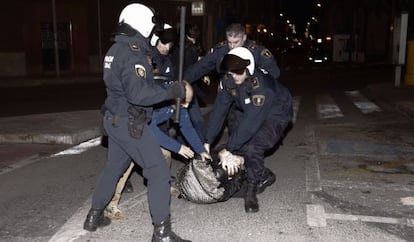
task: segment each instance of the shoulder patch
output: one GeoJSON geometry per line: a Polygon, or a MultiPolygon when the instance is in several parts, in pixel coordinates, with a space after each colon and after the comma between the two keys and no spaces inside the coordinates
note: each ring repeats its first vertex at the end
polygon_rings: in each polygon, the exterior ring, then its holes
{"type": "Polygon", "coordinates": [[[146,72],[145,67],[139,64],[136,64],[135,67],[135,71],[137,76],[143,78],[147,77],[146,76],[146,72]]]}
{"type": "Polygon", "coordinates": [[[261,51],[261,55],[266,58],[271,58],[272,57],[272,53],[266,48],[261,51]]]}
{"type": "Polygon", "coordinates": [[[253,41],[249,44],[248,49],[249,49],[253,51],[256,49],[257,45],[255,41],[253,41]]]}
{"type": "Polygon", "coordinates": [[[140,51],[140,47],[135,43],[129,43],[130,49],[133,51],[140,51]]]}
{"type": "Polygon", "coordinates": [[[251,79],[252,89],[256,89],[256,88],[260,87],[260,85],[259,81],[257,77],[255,77],[251,79]]]}
{"type": "Polygon", "coordinates": [[[226,41],[222,41],[214,46],[213,49],[212,47],[210,52],[214,52],[214,50],[219,49],[225,46],[227,46],[227,41],[225,40],[226,41]]]}
{"type": "Polygon", "coordinates": [[[263,105],[265,101],[265,96],[263,95],[253,95],[251,99],[252,99],[252,103],[256,106],[263,106],[263,105]]]}

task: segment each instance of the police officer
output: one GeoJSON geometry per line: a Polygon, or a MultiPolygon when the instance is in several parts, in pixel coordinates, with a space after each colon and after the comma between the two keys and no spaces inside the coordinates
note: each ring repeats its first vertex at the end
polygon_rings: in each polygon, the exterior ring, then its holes
{"type": "MultiPolygon", "coordinates": [[[[263,73],[268,73],[277,81],[280,75],[280,70],[274,57],[270,51],[265,47],[247,38],[245,27],[239,23],[233,23],[226,28],[226,40],[219,43],[211,49],[210,53],[209,53],[200,60],[186,69],[184,73],[183,79],[188,81],[191,83],[210,72],[215,70],[220,73],[221,71],[219,66],[225,54],[226,54],[232,49],[238,47],[245,47],[252,52],[256,65],[263,73]]],[[[233,107],[229,113],[228,120],[229,134],[237,124],[238,117],[240,113],[236,111],[233,107]]],[[[192,120],[193,116],[191,116],[192,120]]]]}
{"type": "Polygon", "coordinates": [[[172,84],[170,88],[165,89],[154,83],[151,62],[151,52],[148,39],[154,27],[154,14],[152,10],[143,4],[133,3],[126,6],[119,15],[119,23],[115,37],[115,42],[108,51],[105,57],[103,78],[105,82],[107,93],[105,104],[106,110],[104,118],[104,128],[108,135],[108,160],[101,175],[92,198],[92,204],[83,226],[85,230],[94,231],[99,227],[110,224],[110,220],[103,215],[103,210],[112,197],[118,180],[128,167],[131,160],[141,167],[143,175],[148,181],[147,186],[148,201],[154,227],[152,241],[188,241],[182,239],[172,231],[170,216],[170,173],[155,137],[149,128],[148,122],[151,118],[153,105],[166,100],[185,97],[186,89],[190,90],[191,86],[178,83],[172,84]]]}
{"type": "Polygon", "coordinates": [[[247,38],[246,32],[244,26],[239,23],[233,23],[226,28],[226,41],[223,41],[214,46],[209,53],[197,62],[185,69],[183,78],[191,83],[211,71],[215,70],[219,72],[221,71],[219,66],[224,56],[232,49],[238,47],[245,47],[252,52],[256,65],[262,72],[268,73],[276,80],[278,80],[280,75],[280,70],[274,57],[270,51],[265,47],[247,38]]]}
{"type": "Polygon", "coordinates": [[[274,81],[272,77],[255,68],[255,60],[251,51],[243,47],[236,47],[224,56],[220,67],[228,73],[220,82],[219,89],[208,124],[207,143],[211,145],[220,131],[232,103],[244,114],[238,118],[239,123],[230,136],[224,149],[219,152],[219,157],[222,166],[231,176],[240,170],[242,163],[236,155],[243,156],[247,182],[247,190],[245,194],[245,211],[249,213],[259,211],[259,206],[256,195],[275,182],[275,176],[269,169],[264,167],[264,160],[265,152],[275,146],[281,138],[286,127],[291,120],[293,112],[292,107],[292,98],[288,90],[279,83],[274,81]]]}

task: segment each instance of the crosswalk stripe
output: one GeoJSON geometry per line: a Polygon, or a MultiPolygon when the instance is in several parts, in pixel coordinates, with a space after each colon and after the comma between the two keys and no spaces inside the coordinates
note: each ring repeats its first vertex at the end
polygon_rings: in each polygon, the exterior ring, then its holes
{"type": "Polygon", "coordinates": [[[338,117],[342,117],[344,116],[339,107],[335,103],[331,96],[329,95],[318,95],[316,99],[317,101],[317,110],[319,118],[320,119],[325,119],[338,117]]]}
{"type": "MultiPolygon", "coordinates": [[[[336,104],[331,95],[327,94],[321,94],[316,96],[316,107],[318,115],[318,119],[328,119],[332,118],[343,117],[344,115],[341,110],[339,106],[336,104]]],[[[348,98],[363,114],[367,114],[375,112],[382,112],[381,108],[371,101],[357,90],[352,91],[344,91],[344,93],[348,98]]],[[[299,110],[302,99],[302,96],[293,96],[293,114],[292,121],[294,124],[297,120],[299,110]]]]}
{"type": "Polygon", "coordinates": [[[367,98],[360,93],[359,91],[355,90],[353,91],[345,91],[346,96],[350,99],[357,108],[364,114],[370,113],[373,112],[381,112],[381,110],[376,104],[372,102],[367,98]]]}

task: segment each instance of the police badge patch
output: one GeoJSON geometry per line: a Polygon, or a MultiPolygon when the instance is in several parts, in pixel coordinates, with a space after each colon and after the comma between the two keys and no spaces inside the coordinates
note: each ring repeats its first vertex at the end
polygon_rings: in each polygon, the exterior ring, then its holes
{"type": "Polygon", "coordinates": [[[257,77],[254,77],[254,79],[253,77],[251,81],[252,85],[252,89],[256,89],[256,88],[260,87],[260,85],[257,77]]]}
{"type": "Polygon", "coordinates": [[[268,58],[272,57],[272,53],[266,48],[261,51],[261,55],[267,58],[268,58]]]}
{"type": "Polygon", "coordinates": [[[142,78],[145,78],[146,76],[146,72],[145,67],[139,64],[137,64],[136,63],[135,68],[136,75],[142,78]]]}
{"type": "Polygon", "coordinates": [[[252,101],[255,106],[261,106],[263,105],[265,100],[265,96],[263,95],[253,95],[252,97],[252,101]]]}

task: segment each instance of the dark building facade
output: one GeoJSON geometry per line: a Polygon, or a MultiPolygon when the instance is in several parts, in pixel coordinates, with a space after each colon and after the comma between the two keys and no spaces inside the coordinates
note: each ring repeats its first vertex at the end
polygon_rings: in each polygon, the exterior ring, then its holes
{"type": "MultiPolygon", "coordinates": [[[[3,33],[0,39],[0,76],[40,76],[73,75],[100,73],[102,56],[111,44],[111,35],[115,28],[120,10],[131,1],[123,0],[114,1],[110,0],[17,0],[3,2],[0,17],[0,26],[3,33]]],[[[183,0],[179,1],[169,0],[144,0],[140,2],[150,5],[164,17],[167,22],[177,27],[179,23],[181,5],[186,7],[186,22],[198,24],[202,30],[201,44],[206,51],[215,43],[224,39],[224,31],[227,24],[237,21],[245,23],[254,29],[258,26],[266,26],[279,38],[285,34],[283,28],[280,24],[280,15],[287,4],[287,0],[262,0],[258,1],[248,0],[209,0],[199,1],[183,0]],[[194,2],[203,4],[204,14],[192,14],[191,9],[194,2]]],[[[383,0],[384,7],[373,10],[369,7],[377,1],[342,1],[338,0],[326,1],[321,0],[322,4],[326,3],[324,10],[320,13],[321,23],[317,26],[320,34],[331,34],[341,33],[359,37],[352,44],[356,51],[364,52],[366,59],[373,58],[384,58],[386,61],[390,54],[390,25],[394,17],[401,11],[406,9],[411,11],[413,3],[407,0],[383,0]]],[[[275,38],[269,38],[265,45],[277,45],[275,38]]]]}
{"type": "MultiPolygon", "coordinates": [[[[3,32],[0,42],[0,76],[55,76],[57,72],[61,75],[73,75],[89,73],[100,73],[102,56],[111,44],[111,37],[116,25],[121,9],[131,1],[95,0],[86,1],[76,0],[18,0],[2,3],[3,14],[0,14],[0,26],[3,32]]],[[[206,46],[212,44],[214,36],[212,23],[215,15],[191,16],[191,1],[162,1],[140,1],[152,7],[164,17],[166,21],[174,25],[179,23],[181,6],[186,6],[186,21],[198,24],[203,30],[203,39],[202,44],[206,46]]],[[[215,5],[204,4],[210,7],[215,5]]],[[[209,10],[214,14],[218,12],[209,10]]]]}

